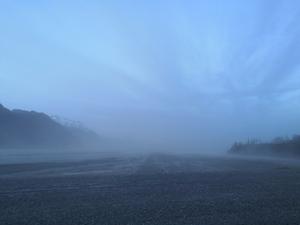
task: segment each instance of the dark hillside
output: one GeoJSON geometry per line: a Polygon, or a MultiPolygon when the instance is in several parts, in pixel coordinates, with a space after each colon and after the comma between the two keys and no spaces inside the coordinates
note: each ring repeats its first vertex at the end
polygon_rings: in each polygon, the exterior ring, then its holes
{"type": "Polygon", "coordinates": [[[67,127],[53,120],[46,114],[33,111],[15,110],[9,110],[0,104],[0,148],[42,148],[65,147],[72,147],[84,145],[90,142],[96,143],[98,141],[98,137],[95,133],[77,128],[67,127]]]}

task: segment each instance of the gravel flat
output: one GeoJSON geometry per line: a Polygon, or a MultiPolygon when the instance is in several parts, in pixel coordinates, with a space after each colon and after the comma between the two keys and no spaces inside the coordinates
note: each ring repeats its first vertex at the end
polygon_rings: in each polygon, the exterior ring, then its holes
{"type": "Polygon", "coordinates": [[[153,155],[134,157],[113,157],[96,160],[72,162],[11,164],[7,165],[0,165],[0,225],[90,225],[94,224],[105,225],[140,225],[144,224],[155,225],[193,225],[228,224],[232,225],[281,224],[300,224],[300,167],[297,161],[260,159],[252,159],[225,157],[213,157],[193,155],[175,155],[153,154],[153,155]]]}

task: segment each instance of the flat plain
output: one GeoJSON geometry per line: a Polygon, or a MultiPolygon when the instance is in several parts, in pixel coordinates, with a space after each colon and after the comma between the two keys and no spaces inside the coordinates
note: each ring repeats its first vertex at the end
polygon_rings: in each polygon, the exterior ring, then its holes
{"type": "Polygon", "coordinates": [[[300,165],[297,160],[280,160],[252,158],[222,157],[191,155],[151,154],[140,156],[105,157],[101,159],[67,162],[29,163],[0,165],[0,225],[144,225],[193,225],[228,224],[232,225],[281,224],[296,225],[300,224],[300,165]]]}

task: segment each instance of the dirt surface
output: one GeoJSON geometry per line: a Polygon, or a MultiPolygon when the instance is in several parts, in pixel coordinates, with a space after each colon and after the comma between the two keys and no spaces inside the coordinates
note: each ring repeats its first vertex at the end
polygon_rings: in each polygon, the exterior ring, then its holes
{"type": "Polygon", "coordinates": [[[278,224],[300,224],[300,168],[297,162],[257,159],[249,159],[222,157],[208,157],[193,155],[186,156],[164,155],[156,155],[133,157],[114,157],[98,160],[62,163],[40,163],[0,165],[0,225],[90,225],[94,224],[105,225],[140,225],[144,224],[155,225],[193,225],[228,224],[233,225],[278,224]]]}

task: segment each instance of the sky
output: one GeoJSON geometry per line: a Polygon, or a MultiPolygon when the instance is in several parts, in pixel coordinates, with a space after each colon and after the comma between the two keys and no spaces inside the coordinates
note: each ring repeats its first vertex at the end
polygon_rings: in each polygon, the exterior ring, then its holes
{"type": "Polygon", "coordinates": [[[123,140],[128,140],[155,148],[206,151],[217,151],[226,150],[233,141],[242,141],[252,138],[269,140],[277,136],[289,136],[300,133],[300,2],[296,0],[166,0],[136,1],[132,0],[70,1],[24,1],[0,1],[0,103],[10,108],[18,108],[39,111],[79,121],[98,132],[101,136],[123,140]]]}

